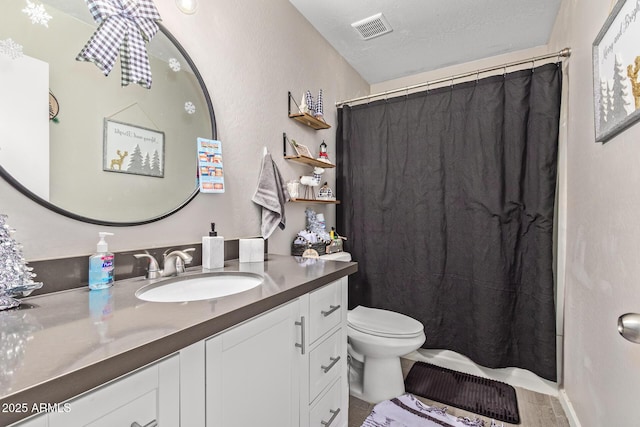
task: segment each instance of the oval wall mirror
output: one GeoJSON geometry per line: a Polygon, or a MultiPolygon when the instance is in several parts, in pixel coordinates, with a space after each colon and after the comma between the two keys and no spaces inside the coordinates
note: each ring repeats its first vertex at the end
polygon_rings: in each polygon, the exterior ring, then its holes
{"type": "Polygon", "coordinates": [[[98,28],[83,0],[42,0],[38,2],[5,0],[0,17],[0,154],[0,175],[20,191],[38,203],[65,216],[94,224],[122,226],[143,224],[161,219],[182,208],[197,195],[197,137],[216,139],[216,127],[212,104],[200,74],[186,52],[163,26],[147,45],[153,81],[150,90],[134,84],[121,87],[121,67],[119,59],[107,78],[93,63],[76,61],[76,56],[98,28]]]}

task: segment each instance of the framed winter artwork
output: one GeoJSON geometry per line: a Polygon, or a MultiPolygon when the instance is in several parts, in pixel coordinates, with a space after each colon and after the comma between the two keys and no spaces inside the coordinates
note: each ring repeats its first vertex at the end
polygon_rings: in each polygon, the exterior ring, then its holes
{"type": "Polygon", "coordinates": [[[640,0],[618,0],[594,42],[592,47],[593,59],[595,138],[596,142],[605,142],[630,126],[640,118],[640,45],[638,41],[640,37],[640,0]]]}
{"type": "Polygon", "coordinates": [[[300,144],[295,144],[294,148],[298,156],[308,157],[309,158],[313,158],[313,157],[308,147],[304,145],[300,144]]]}
{"type": "Polygon", "coordinates": [[[145,128],[135,125],[120,122],[104,118],[103,159],[103,171],[164,178],[164,132],[145,128]]]}

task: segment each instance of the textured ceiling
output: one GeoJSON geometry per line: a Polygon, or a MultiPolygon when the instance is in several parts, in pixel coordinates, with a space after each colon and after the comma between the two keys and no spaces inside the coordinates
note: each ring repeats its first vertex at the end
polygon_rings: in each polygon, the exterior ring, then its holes
{"type": "Polygon", "coordinates": [[[340,54],[371,84],[474,60],[547,44],[561,0],[314,0],[289,0],[340,54]],[[393,28],[393,32],[365,41],[350,24],[381,12],[393,28]]]}

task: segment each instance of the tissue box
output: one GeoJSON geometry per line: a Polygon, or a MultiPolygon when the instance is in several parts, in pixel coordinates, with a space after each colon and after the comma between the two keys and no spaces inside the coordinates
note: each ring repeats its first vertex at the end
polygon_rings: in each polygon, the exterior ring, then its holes
{"type": "Polygon", "coordinates": [[[250,262],[264,262],[264,240],[261,238],[252,238],[250,239],[239,239],[239,263],[250,262]]]}

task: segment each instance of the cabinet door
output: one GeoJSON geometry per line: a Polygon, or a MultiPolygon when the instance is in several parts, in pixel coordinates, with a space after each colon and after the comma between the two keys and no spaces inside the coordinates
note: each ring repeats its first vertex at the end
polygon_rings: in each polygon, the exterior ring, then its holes
{"type": "Polygon", "coordinates": [[[80,396],[68,402],[69,412],[50,413],[49,426],[54,427],[84,426],[97,427],[130,426],[136,423],[142,426],[147,425],[155,420],[159,425],[179,425],[180,409],[180,402],[179,357],[175,355],[167,359],[149,366],[80,396]]]}
{"type": "Polygon", "coordinates": [[[48,414],[43,414],[27,419],[29,420],[19,422],[15,424],[11,424],[11,427],[49,427],[48,420],[48,414]]]}
{"type": "Polygon", "coordinates": [[[250,426],[273,427],[299,427],[299,372],[302,355],[301,350],[294,345],[301,340],[301,327],[295,323],[299,320],[300,307],[297,299],[210,339],[206,343],[206,427],[245,427],[250,426]]]}

